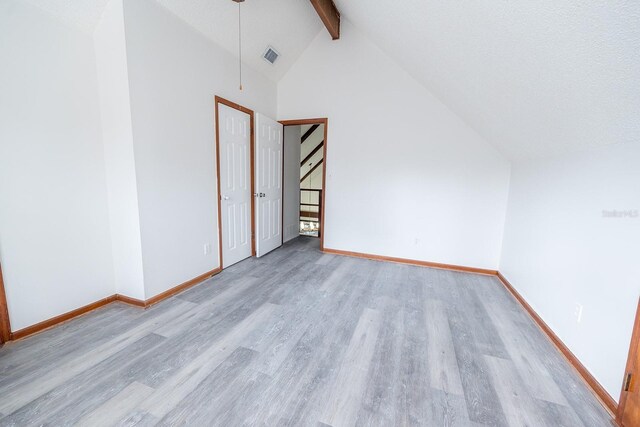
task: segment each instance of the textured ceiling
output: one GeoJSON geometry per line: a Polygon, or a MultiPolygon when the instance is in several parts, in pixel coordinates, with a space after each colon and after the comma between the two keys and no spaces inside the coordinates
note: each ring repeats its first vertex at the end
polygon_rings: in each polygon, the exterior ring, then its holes
{"type": "Polygon", "coordinates": [[[109,0],[24,0],[25,2],[37,7],[55,16],[66,23],[73,25],[90,34],[94,31],[109,0]]]}
{"type": "MultiPolygon", "coordinates": [[[[538,157],[613,143],[640,142],[640,4],[637,0],[555,0],[551,1],[509,0],[450,1],[444,0],[405,0],[397,2],[360,0],[335,0],[343,16],[347,19],[510,159],[538,157]]],[[[243,22],[243,59],[245,63],[275,81],[279,80],[323,27],[308,0],[247,0],[242,4],[243,22]],[[282,53],[275,66],[265,62],[261,56],[268,44],[282,53]]],[[[225,49],[237,55],[237,5],[230,0],[154,0],[225,49]]],[[[88,32],[93,31],[108,0],[25,0],[88,32]]]]}
{"type": "MultiPolygon", "coordinates": [[[[242,5],[242,24],[243,62],[275,81],[281,78],[323,27],[321,22],[309,1],[295,0],[246,0],[242,5]],[[272,45],[281,55],[273,65],[265,61],[262,56],[268,45],[272,45]]],[[[236,55],[238,47],[238,5],[230,0],[156,0],[166,8],[219,45],[236,55]]]]}
{"type": "Polygon", "coordinates": [[[335,0],[342,14],[412,75],[508,157],[514,160],[551,155],[600,145],[624,142],[640,142],[640,3],[636,0],[623,1],[577,0],[550,1],[510,0],[451,1],[445,0],[406,0],[395,2],[359,0],[335,0]]]}
{"type": "MultiPolygon", "coordinates": [[[[280,79],[323,27],[321,22],[309,1],[293,0],[247,0],[241,5],[242,14],[243,62],[274,81],[280,79]],[[262,56],[268,45],[273,46],[281,55],[273,65],[265,61],[262,56]]],[[[238,52],[238,5],[230,0],[154,0],[195,29],[236,56],[238,52]]],[[[24,0],[90,34],[94,31],[109,0],[24,0]]]]}

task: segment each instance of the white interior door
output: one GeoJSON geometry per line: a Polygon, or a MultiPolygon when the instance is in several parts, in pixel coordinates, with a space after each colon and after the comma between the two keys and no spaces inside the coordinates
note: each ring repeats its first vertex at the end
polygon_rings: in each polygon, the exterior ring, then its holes
{"type": "Polygon", "coordinates": [[[257,130],[256,147],[255,193],[256,199],[256,255],[259,257],[282,245],[282,183],[283,125],[261,114],[256,114],[256,126],[257,130]]]}
{"type": "Polygon", "coordinates": [[[220,183],[222,257],[222,267],[225,268],[251,256],[251,210],[250,129],[250,115],[219,103],[218,107],[220,183]]]}

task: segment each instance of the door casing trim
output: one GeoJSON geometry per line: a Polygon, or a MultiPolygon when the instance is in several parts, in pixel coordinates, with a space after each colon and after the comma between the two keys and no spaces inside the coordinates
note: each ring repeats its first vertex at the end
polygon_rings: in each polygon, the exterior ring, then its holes
{"type": "MultiPolygon", "coordinates": [[[[327,160],[327,146],[328,124],[328,118],[312,118],[310,119],[304,119],[282,120],[278,121],[283,125],[283,127],[295,125],[320,124],[324,125],[323,163],[322,176],[322,203],[321,210],[320,233],[320,251],[324,250],[324,240],[326,233],[325,227],[326,197],[326,182],[327,160]]],[[[284,187],[283,189],[282,206],[281,210],[284,211],[284,187]]],[[[283,132],[283,168],[284,166],[284,130],[283,132]]],[[[284,236],[284,231],[281,232],[284,236]]]]}
{"type": "Polygon", "coordinates": [[[1,263],[0,265],[0,344],[3,344],[11,339],[11,330],[10,321],[6,296],[3,279],[1,263]]]}
{"type": "MultiPolygon", "coordinates": [[[[637,356],[637,352],[640,351],[640,300],[639,298],[633,329],[627,361],[625,369],[625,375],[635,370],[636,371],[635,375],[640,375],[640,367],[634,365],[634,361],[637,356]]],[[[625,383],[624,379],[621,388],[621,392],[616,413],[616,420],[619,425],[622,425],[622,419],[624,412],[627,399],[627,392],[624,391],[625,383]]],[[[640,386],[640,379],[636,379],[634,382],[640,386]]]]}
{"type": "Polygon", "coordinates": [[[219,133],[219,103],[249,115],[250,119],[250,173],[251,213],[250,217],[251,243],[251,257],[256,256],[255,237],[255,201],[254,195],[255,191],[254,156],[255,145],[254,120],[254,111],[243,106],[226,99],[219,96],[215,96],[215,137],[216,159],[217,189],[218,194],[217,198],[218,218],[218,241],[220,268],[223,269],[222,236],[221,203],[220,170],[220,156],[219,133]]]}

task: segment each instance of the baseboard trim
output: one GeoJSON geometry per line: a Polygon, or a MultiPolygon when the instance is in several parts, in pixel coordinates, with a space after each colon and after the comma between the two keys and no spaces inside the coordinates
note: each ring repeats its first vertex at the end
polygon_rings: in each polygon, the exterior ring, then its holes
{"type": "Polygon", "coordinates": [[[27,327],[11,333],[10,340],[17,340],[43,331],[51,328],[57,325],[88,313],[99,308],[114,302],[116,298],[115,294],[97,301],[89,304],[54,317],[27,327]]]}
{"type": "Polygon", "coordinates": [[[142,300],[134,298],[119,294],[115,295],[116,300],[125,304],[130,305],[141,308],[146,308],[146,305],[144,300],[142,300]]]}
{"type": "Polygon", "coordinates": [[[409,259],[362,253],[356,252],[333,249],[328,248],[324,248],[322,252],[333,254],[360,258],[398,263],[446,270],[471,273],[494,276],[498,274],[498,270],[493,270],[480,268],[470,267],[448,264],[439,263],[409,259]]]}
{"type": "Polygon", "coordinates": [[[500,281],[516,300],[524,309],[570,364],[577,372],[614,419],[616,414],[618,405],[612,397],[579,360],[553,331],[517,291],[506,278],[498,271],[497,276],[500,281]]]}
{"type": "Polygon", "coordinates": [[[148,307],[158,303],[165,299],[170,297],[191,287],[196,285],[209,278],[214,276],[222,271],[221,267],[212,270],[198,276],[172,288],[146,300],[145,302],[145,307],[148,307]]]}
{"type": "Polygon", "coordinates": [[[113,295],[79,308],[16,331],[10,334],[10,342],[27,337],[51,328],[60,324],[78,317],[104,306],[117,301],[140,308],[147,308],[189,288],[219,273],[223,269],[217,268],[176,286],[151,298],[146,300],[142,300],[118,294],[113,295]]]}

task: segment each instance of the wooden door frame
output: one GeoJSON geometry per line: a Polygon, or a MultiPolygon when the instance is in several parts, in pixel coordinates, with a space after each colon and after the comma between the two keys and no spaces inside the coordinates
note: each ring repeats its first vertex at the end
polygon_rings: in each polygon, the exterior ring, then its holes
{"type": "Polygon", "coordinates": [[[7,302],[2,272],[2,268],[0,263],[0,344],[3,344],[11,339],[11,331],[9,315],[7,302]]]}
{"type": "MultiPolygon", "coordinates": [[[[327,142],[328,122],[328,118],[313,118],[309,119],[304,119],[282,120],[278,122],[285,126],[316,124],[324,125],[323,163],[322,178],[322,193],[320,229],[320,250],[324,251],[325,224],[325,211],[326,205],[325,201],[326,197],[326,181],[327,159],[327,142]]],[[[284,168],[284,128],[283,130],[283,170],[284,168]]],[[[284,187],[283,190],[282,206],[281,210],[284,211],[284,187]]],[[[284,232],[282,229],[282,235],[284,232]]]]}
{"type": "Polygon", "coordinates": [[[255,191],[254,158],[255,137],[254,128],[254,111],[243,106],[226,99],[219,96],[215,96],[215,135],[217,184],[218,198],[217,202],[218,212],[219,253],[220,269],[223,269],[222,234],[221,203],[220,168],[219,114],[219,103],[249,115],[250,119],[250,171],[251,217],[251,257],[256,256],[255,233],[255,199],[254,195],[255,191]]]}
{"type": "MultiPolygon", "coordinates": [[[[616,421],[618,425],[622,425],[622,420],[627,398],[627,392],[624,391],[627,374],[634,371],[636,376],[640,375],[640,367],[634,366],[634,365],[640,345],[640,299],[639,299],[636,313],[627,361],[624,374],[616,417],[616,421]]],[[[636,387],[640,387],[640,378],[632,378],[632,384],[636,384],[636,387]]]]}

